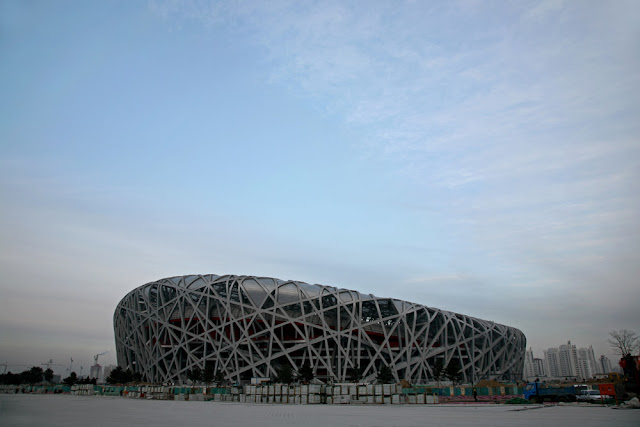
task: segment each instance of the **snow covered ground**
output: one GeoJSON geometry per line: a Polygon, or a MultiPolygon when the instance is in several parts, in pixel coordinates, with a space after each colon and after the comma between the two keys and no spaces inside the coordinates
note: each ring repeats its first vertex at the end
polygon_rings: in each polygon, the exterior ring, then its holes
{"type": "Polygon", "coordinates": [[[252,404],[209,402],[158,401],[110,397],[58,395],[0,395],[0,426],[7,426],[159,426],[255,426],[274,427],[297,426],[323,427],[344,426],[416,426],[435,425],[458,426],[556,426],[640,426],[640,410],[617,410],[596,405],[529,406],[509,405],[431,405],[427,406],[407,405],[382,406],[376,405],[300,405],[252,404]]]}

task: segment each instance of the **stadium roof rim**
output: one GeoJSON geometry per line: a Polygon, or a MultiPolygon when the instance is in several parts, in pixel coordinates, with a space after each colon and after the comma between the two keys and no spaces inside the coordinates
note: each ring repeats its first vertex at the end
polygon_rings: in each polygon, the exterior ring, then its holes
{"type": "Polygon", "coordinates": [[[139,289],[156,284],[165,284],[169,282],[175,286],[194,291],[206,286],[211,283],[234,281],[241,283],[252,280],[271,291],[284,286],[292,284],[297,286],[307,293],[307,298],[322,296],[324,290],[329,294],[343,296],[349,295],[349,300],[342,302],[377,300],[392,300],[399,311],[408,310],[419,307],[429,308],[451,316],[458,316],[517,330],[519,329],[489,320],[467,315],[422,304],[391,297],[381,297],[371,294],[363,294],[358,291],[349,289],[317,284],[310,284],[304,281],[286,280],[264,276],[226,274],[218,275],[212,274],[192,274],[172,276],[158,279],[137,287],[128,293],[123,300],[139,289]]]}

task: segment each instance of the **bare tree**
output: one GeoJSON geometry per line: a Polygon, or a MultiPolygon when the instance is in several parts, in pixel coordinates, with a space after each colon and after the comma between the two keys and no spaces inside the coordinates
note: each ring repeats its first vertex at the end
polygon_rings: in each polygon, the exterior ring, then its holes
{"type": "Polygon", "coordinates": [[[637,355],[640,351],[640,337],[637,336],[635,332],[626,329],[616,330],[610,332],[608,342],[614,352],[622,357],[628,354],[637,355]]]}

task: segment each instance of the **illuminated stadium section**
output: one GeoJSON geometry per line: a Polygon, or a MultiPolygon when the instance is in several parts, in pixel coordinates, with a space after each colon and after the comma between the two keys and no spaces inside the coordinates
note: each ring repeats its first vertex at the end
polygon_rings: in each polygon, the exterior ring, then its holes
{"type": "Polygon", "coordinates": [[[522,375],[526,338],[520,330],[504,325],[401,300],[362,294],[356,291],[264,277],[244,276],[189,275],[162,279],[136,288],[121,300],[114,313],[114,328],[119,366],[141,373],[146,381],[186,383],[188,370],[210,366],[222,372],[230,382],[245,383],[253,377],[275,377],[281,366],[289,364],[295,371],[308,363],[319,380],[330,382],[350,381],[356,371],[362,380],[374,381],[383,364],[389,367],[396,381],[405,379],[413,384],[433,381],[433,366],[459,363],[465,383],[486,379],[519,380],[522,375]]]}

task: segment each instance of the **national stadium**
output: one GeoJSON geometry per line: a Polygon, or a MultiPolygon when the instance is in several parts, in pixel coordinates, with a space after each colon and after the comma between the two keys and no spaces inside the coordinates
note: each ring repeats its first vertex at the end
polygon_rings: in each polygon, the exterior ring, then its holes
{"type": "Polygon", "coordinates": [[[288,363],[296,371],[306,364],[312,367],[316,378],[325,382],[342,382],[351,380],[354,371],[363,381],[374,381],[383,364],[390,368],[396,381],[406,380],[412,383],[427,383],[434,380],[434,365],[444,366],[453,362],[460,364],[464,382],[474,382],[482,379],[519,380],[522,376],[526,339],[520,330],[493,322],[393,298],[383,298],[346,289],[263,277],[224,275],[189,275],[162,279],[135,288],[121,300],[113,314],[118,366],[140,373],[146,381],[186,383],[188,370],[210,366],[222,372],[228,381],[245,384],[252,378],[275,378],[280,367],[288,363]]]}

